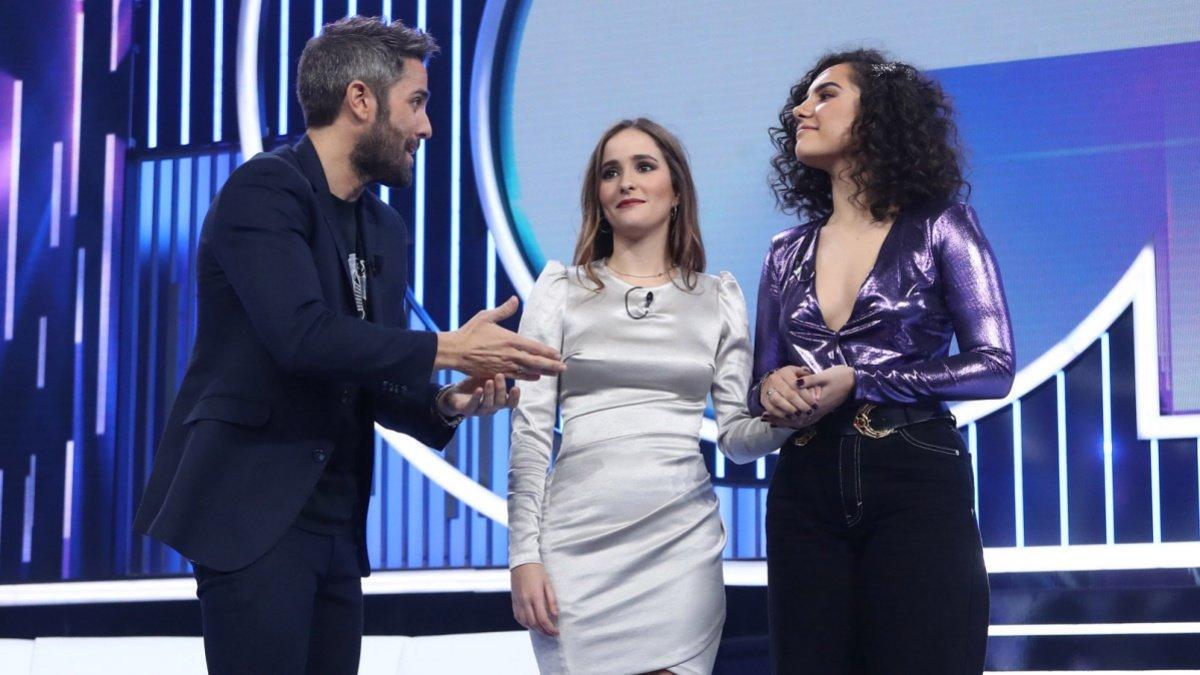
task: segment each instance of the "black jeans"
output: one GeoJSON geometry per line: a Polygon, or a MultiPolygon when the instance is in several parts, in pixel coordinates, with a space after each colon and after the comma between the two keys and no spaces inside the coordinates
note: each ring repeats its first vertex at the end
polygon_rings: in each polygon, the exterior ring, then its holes
{"type": "Polygon", "coordinates": [[[974,517],[971,463],[961,435],[948,420],[931,420],[876,440],[857,435],[816,438],[803,447],[786,445],[771,481],[767,502],[768,588],[772,670],[776,673],[946,675],[977,674],[983,671],[988,626],[989,592],[978,527],[974,517]]]}
{"type": "Polygon", "coordinates": [[[233,675],[352,674],[358,672],[363,618],[361,579],[353,536],[318,534],[292,527],[269,552],[246,568],[222,573],[196,564],[194,568],[202,615],[206,662],[211,675],[233,675]]]}

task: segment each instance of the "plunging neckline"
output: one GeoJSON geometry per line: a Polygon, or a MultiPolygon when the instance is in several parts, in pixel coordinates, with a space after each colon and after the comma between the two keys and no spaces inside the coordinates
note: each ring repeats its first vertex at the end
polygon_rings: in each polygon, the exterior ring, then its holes
{"type": "Polygon", "coordinates": [[[868,282],[874,278],[881,260],[896,228],[897,223],[901,220],[902,214],[896,214],[876,253],[875,258],[868,272],[861,282],[855,294],[850,307],[850,311],[845,320],[837,329],[831,327],[823,309],[817,289],[817,259],[819,251],[821,232],[828,224],[830,216],[826,217],[823,223],[816,229],[811,253],[813,274],[812,279],[812,290],[815,307],[822,326],[830,333],[838,334],[853,321],[862,293],[868,282]]]}

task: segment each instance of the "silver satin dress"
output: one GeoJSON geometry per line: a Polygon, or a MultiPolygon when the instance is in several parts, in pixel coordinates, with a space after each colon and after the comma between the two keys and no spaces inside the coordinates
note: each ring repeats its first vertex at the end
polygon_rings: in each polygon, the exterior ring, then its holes
{"type": "Polygon", "coordinates": [[[708,396],[712,395],[721,450],[734,462],[746,463],[777,449],[791,433],[750,417],[744,405],[752,365],[743,292],[731,274],[700,275],[691,291],[671,283],[639,289],[613,275],[602,263],[594,263],[606,287],[596,292],[587,277],[550,261],[527,299],[519,333],[559,349],[568,368],[563,375],[522,384],[522,398],[513,414],[509,482],[510,568],[537,561],[544,565],[557,596],[559,637],[552,638],[530,631],[541,673],[634,674],[665,668],[682,675],[711,673],[726,615],[721,555],[726,540],[717,500],[699,449],[699,434],[708,396]],[[556,413],[562,413],[562,443],[549,474],[556,413]],[[647,292],[654,293],[644,318],[633,320],[647,306],[647,292]]]}

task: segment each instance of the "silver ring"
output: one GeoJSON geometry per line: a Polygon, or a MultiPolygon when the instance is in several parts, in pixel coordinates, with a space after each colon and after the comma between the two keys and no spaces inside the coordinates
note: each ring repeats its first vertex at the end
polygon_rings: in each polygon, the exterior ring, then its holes
{"type": "Polygon", "coordinates": [[[768,388],[767,393],[768,397],[775,395],[775,390],[772,388],[768,388]]]}

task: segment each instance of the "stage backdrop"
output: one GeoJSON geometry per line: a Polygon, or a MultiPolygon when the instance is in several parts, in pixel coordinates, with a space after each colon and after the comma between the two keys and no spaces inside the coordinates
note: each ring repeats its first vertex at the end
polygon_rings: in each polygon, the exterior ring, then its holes
{"type": "MultiPolygon", "coordinates": [[[[419,154],[416,184],[408,191],[380,191],[412,227],[412,324],[449,329],[514,292],[524,293],[547,258],[568,259],[579,218],[577,200],[583,164],[599,132],[622,116],[650,115],[681,135],[693,158],[712,270],[733,270],[753,304],[760,261],[772,234],[796,222],[775,210],[767,186],[768,136],[791,85],[825,49],[867,44],[928,70],[955,98],[969,156],[973,203],[999,256],[1014,315],[1021,375],[1009,401],[957,408],[973,456],[984,545],[1007,554],[1038,545],[1164,543],[1200,541],[1198,448],[1200,327],[1197,323],[1200,191],[1200,7],[1193,2],[1008,2],[918,3],[849,2],[807,11],[795,2],[707,3],[336,0],[51,1],[0,21],[0,197],[3,338],[0,354],[0,581],[117,578],[187,573],[187,561],[129,528],[162,425],[187,360],[194,323],[194,245],[211,197],[250,146],[294,142],[304,126],[294,95],[295,64],[304,43],[325,22],[352,12],[401,19],[437,35],[443,51],[430,65],[434,137],[419,154]],[[239,87],[239,53],[257,58],[239,87]]],[[[504,567],[508,418],[467,422],[443,457],[402,438],[379,436],[369,531],[372,561],[378,569],[504,567]]],[[[728,534],[727,559],[762,559],[765,488],[774,458],[735,468],[706,440],[700,448],[714,476],[728,534]]]]}

